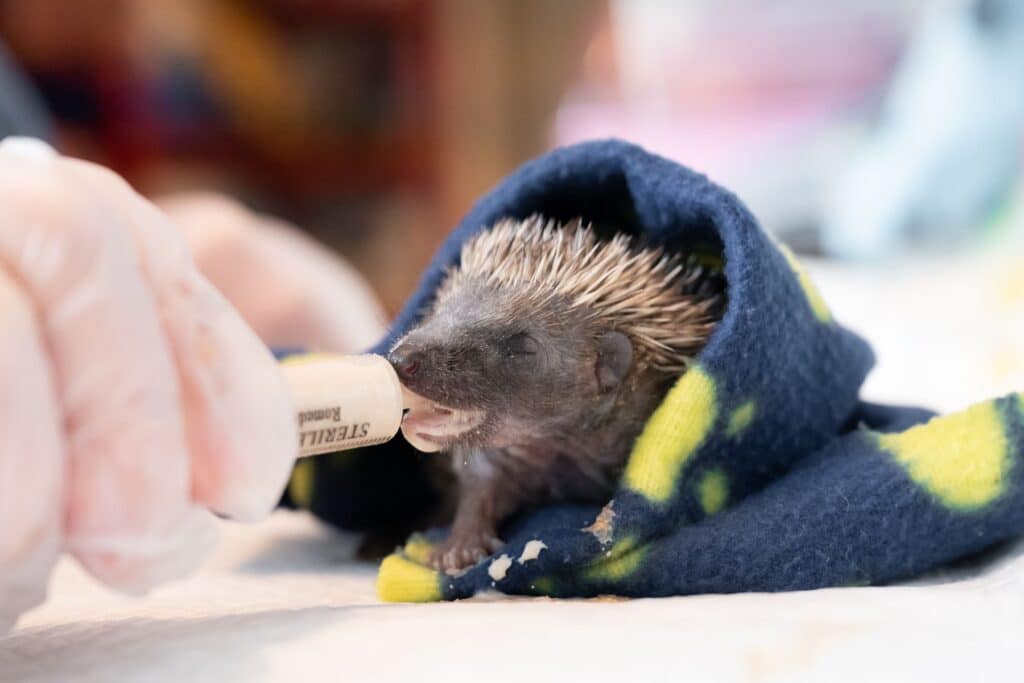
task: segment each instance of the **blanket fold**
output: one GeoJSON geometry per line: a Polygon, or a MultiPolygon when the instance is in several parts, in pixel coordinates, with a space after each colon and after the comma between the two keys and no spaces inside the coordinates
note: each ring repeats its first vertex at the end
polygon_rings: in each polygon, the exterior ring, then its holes
{"type": "Polygon", "coordinates": [[[636,596],[799,589],[884,582],[911,576],[992,545],[1024,531],[1021,461],[1024,438],[1024,403],[1019,395],[991,401],[950,416],[934,418],[927,411],[865,404],[857,396],[874,359],[866,342],[840,325],[794,255],[764,232],[736,196],[686,168],[621,141],[602,141],[559,149],[517,170],[475,206],[444,244],[388,336],[373,350],[383,352],[417,321],[467,238],[504,217],[524,218],[537,212],[564,222],[580,215],[600,233],[626,232],[671,249],[713,248],[723,255],[729,302],[725,315],[696,364],[681,377],[649,419],[631,453],[616,494],[603,508],[563,505],[538,510],[510,522],[502,532],[507,544],[492,557],[456,577],[437,573],[423,564],[437,535],[417,535],[382,564],[377,587],[384,600],[414,601],[462,598],[488,588],[521,595],[588,596],[609,593],[636,596]]]}

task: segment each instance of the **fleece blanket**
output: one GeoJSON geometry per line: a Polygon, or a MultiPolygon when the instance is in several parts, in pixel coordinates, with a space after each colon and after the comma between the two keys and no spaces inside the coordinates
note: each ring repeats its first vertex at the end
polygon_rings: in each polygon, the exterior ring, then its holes
{"type": "MultiPolygon", "coordinates": [[[[493,556],[455,577],[439,573],[424,564],[438,533],[414,536],[379,568],[378,593],[386,601],[424,601],[463,598],[483,590],[567,597],[606,594],[649,596],[789,590],[883,583],[913,576],[1011,538],[1024,531],[1024,398],[1012,394],[942,418],[920,409],[872,405],[857,398],[873,359],[867,343],[840,325],[796,258],[766,233],[735,196],[695,172],[622,141],[601,141],[559,149],[524,166],[483,198],[444,243],[389,335],[374,350],[382,353],[418,319],[466,238],[503,217],[539,213],[565,221],[580,215],[603,230],[625,231],[677,249],[715,247],[723,254],[730,303],[723,319],[695,365],[682,376],[650,418],[632,450],[616,494],[602,508],[563,504],[529,512],[507,523],[501,534],[508,543],[493,556]]],[[[344,527],[407,516],[431,504],[421,460],[393,445],[391,451],[323,459],[296,472],[290,491],[291,500],[344,527]]]]}

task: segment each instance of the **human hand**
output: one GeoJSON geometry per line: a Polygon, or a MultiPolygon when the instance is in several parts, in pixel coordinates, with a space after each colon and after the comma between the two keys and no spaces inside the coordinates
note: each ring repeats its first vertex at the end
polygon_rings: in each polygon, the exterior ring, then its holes
{"type": "Polygon", "coordinates": [[[48,574],[61,551],[70,553],[99,580],[124,591],[139,592],[194,569],[216,538],[212,511],[235,519],[256,520],[270,511],[277,502],[297,452],[296,427],[284,382],[270,353],[235,310],[196,268],[181,234],[168,217],[111,172],[93,164],[61,157],[37,140],[9,139],[0,145],[0,367],[0,632],[44,597],[48,574]]]}
{"type": "Polygon", "coordinates": [[[272,347],[298,347],[343,353],[361,352],[376,343],[386,332],[385,314],[366,282],[349,264],[285,222],[252,212],[233,200],[213,194],[187,194],[166,198],[158,202],[183,232],[199,269],[224,295],[263,340],[272,347]]]}

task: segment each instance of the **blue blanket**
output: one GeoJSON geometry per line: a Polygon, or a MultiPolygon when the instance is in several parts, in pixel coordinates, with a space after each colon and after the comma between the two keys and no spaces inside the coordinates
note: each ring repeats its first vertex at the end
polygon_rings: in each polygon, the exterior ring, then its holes
{"type": "MultiPolygon", "coordinates": [[[[381,565],[377,590],[384,601],[421,601],[463,598],[487,588],[514,594],[659,596],[715,592],[774,591],[888,582],[908,578],[1024,532],[1024,399],[1019,394],[983,403],[957,414],[936,418],[926,410],[872,405],[858,399],[860,387],[874,360],[866,342],[840,325],[794,255],[768,235],[734,195],[684,167],[621,141],[601,141],[559,149],[523,166],[480,201],[445,242],[388,336],[373,350],[383,352],[418,319],[467,237],[503,218],[541,214],[564,221],[576,217],[676,248],[710,245],[722,250],[729,297],[727,312],[695,366],[680,378],[648,421],[631,454],[616,494],[603,508],[559,504],[513,519],[502,531],[507,544],[493,556],[458,576],[442,575],[423,564],[438,533],[415,536],[381,565]]],[[[330,506],[358,516],[358,506],[338,500],[352,493],[352,481],[375,482],[369,489],[394,503],[397,485],[404,507],[431,504],[423,485],[422,462],[405,452],[376,460],[371,452],[333,475],[337,489],[318,479],[320,513],[330,506]],[[377,479],[367,471],[392,467],[377,479]]],[[[374,501],[366,507],[399,516],[393,507],[374,501]]]]}

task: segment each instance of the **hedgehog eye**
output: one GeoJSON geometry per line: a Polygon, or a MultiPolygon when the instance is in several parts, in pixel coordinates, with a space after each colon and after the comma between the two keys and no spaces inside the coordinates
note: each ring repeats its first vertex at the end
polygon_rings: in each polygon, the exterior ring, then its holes
{"type": "Polygon", "coordinates": [[[539,345],[533,337],[526,333],[517,333],[507,338],[504,345],[507,355],[512,356],[518,356],[535,355],[539,349],[539,345]]]}

